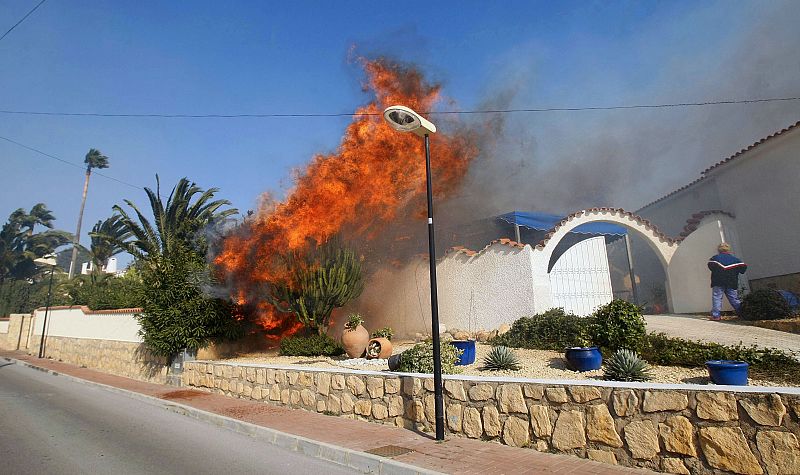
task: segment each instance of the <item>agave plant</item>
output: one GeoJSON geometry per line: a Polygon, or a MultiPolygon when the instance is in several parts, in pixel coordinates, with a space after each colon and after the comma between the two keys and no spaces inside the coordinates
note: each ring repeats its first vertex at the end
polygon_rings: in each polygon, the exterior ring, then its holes
{"type": "Polygon", "coordinates": [[[521,365],[517,356],[510,348],[503,346],[495,346],[484,359],[483,369],[490,370],[511,370],[515,371],[520,369],[521,365]]]}
{"type": "Polygon", "coordinates": [[[649,364],[638,356],[636,352],[626,349],[620,349],[613,354],[606,362],[604,374],[604,379],[616,381],[647,381],[652,379],[651,368],[649,364]]]}

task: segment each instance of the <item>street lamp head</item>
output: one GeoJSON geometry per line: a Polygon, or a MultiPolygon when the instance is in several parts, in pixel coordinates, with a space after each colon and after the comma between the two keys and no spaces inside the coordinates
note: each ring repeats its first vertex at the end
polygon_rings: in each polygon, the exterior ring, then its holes
{"type": "Polygon", "coordinates": [[[53,253],[48,255],[34,259],[34,263],[45,266],[54,266],[57,264],[56,257],[53,253]]]}
{"type": "Polygon", "coordinates": [[[396,130],[402,132],[412,132],[420,136],[436,133],[436,129],[435,125],[408,107],[397,105],[386,107],[383,114],[384,118],[391,127],[396,130]]]}

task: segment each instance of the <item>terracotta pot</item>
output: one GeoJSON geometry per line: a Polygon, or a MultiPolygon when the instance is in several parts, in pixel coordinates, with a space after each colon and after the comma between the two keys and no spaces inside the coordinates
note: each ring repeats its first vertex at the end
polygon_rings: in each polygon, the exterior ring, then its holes
{"type": "Polygon", "coordinates": [[[342,337],[342,343],[348,356],[352,358],[362,357],[365,353],[370,337],[369,332],[361,325],[359,325],[353,330],[345,328],[342,337]]]}
{"type": "Polygon", "coordinates": [[[381,338],[374,338],[369,340],[367,346],[367,351],[366,355],[367,359],[386,359],[392,355],[392,344],[388,339],[380,337],[381,338]],[[376,346],[378,348],[371,348],[376,346]]]}

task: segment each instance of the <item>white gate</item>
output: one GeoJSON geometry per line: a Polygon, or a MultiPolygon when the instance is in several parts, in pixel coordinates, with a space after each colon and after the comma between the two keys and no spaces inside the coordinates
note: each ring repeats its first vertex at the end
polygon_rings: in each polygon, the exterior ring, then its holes
{"type": "Polygon", "coordinates": [[[562,307],[565,311],[584,316],[590,315],[597,307],[609,303],[613,298],[608,261],[604,236],[588,238],[571,247],[559,257],[549,273],[553,303],[555,307],[562,307]]]}

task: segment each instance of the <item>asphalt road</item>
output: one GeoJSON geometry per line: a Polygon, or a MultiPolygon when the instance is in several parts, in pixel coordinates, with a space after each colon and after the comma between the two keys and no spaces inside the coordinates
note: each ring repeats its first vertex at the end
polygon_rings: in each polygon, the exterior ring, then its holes
{"type": "Polygon", "coordinates": [[[346,468],[270,445],[257,437],[250,437],[171,412],[159,405],[13,364],[2,362],[0,366],[0,473],[7,474],[236,474],[344,474],[352,472],[346,468]]]}

